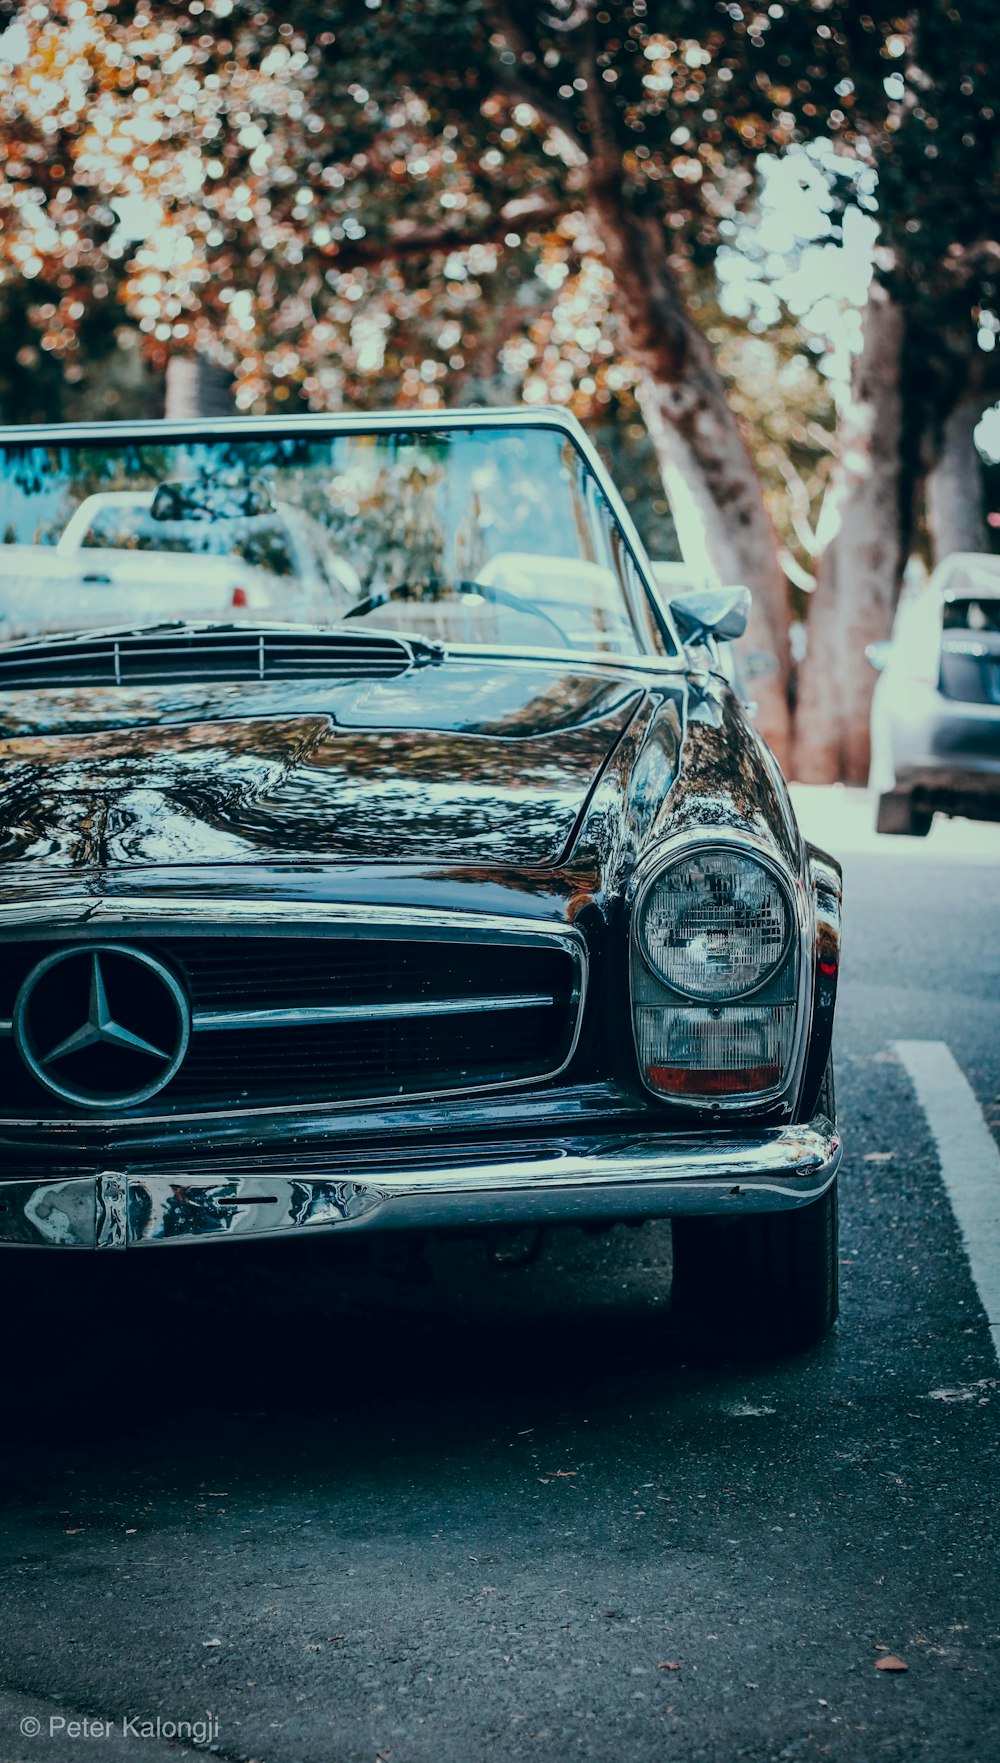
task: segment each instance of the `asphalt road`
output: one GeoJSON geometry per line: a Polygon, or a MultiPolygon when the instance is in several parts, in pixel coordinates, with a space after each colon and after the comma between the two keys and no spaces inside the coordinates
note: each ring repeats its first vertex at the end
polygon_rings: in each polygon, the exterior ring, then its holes
{"type": "Polygon", "coordinates": [[[432,1763],[812,1759],[993,1763],[1000,1754],[1000,1574],[996,1552],[1000,1373],[927,1125],[891,1044],[900,1039],[946,1042],[993,1128],[1000,1119],[1000,829],[937,825],[928,841],[873,840],[862,802],[837,792],[803,794],[809,829],[845,857],[849,900],[839,1044],[839,1102],[849,1147],[842,1177],[842,1318],[829,1343],[798,1361],[711,1365],[669,1331],[669,1228],[558,1238],[533,1267],[498,1267],[461,1243],[434,1253],[429,1284],[326,1248],[102,1260],[68,1272],[61,1261],[5,1302],[3,1360],[8,1390],[0,1590],[0,1763],[177,1758],[169,1722],[215,1720],[204,1737],[223,1757],[271,1763],[432,1763]],[[889,1653],[909,1666],[905,1673],[876,1669],[889,1653]],[[114,1723],[69,1737],[83,1719],[114,1723]]]}

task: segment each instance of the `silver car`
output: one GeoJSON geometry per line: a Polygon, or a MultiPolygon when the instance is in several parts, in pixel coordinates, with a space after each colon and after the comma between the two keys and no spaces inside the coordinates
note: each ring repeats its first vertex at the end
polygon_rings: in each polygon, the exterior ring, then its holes
{"type": "Polygon", "coordinates": [[[891,643],[872,645],[867,655],[880,674],[872,703],[870,788],[876,799],[876,824],[878,832],[927,836],[935,812],[986,820],[1000,820],[1000,556],[958,552],[939,565],[922,591],[903,597],[891,643]]]}

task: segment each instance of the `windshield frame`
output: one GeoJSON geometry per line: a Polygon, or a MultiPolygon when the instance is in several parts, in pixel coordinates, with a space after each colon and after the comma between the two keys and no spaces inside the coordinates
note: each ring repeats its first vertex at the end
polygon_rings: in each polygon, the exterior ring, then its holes
{"type": "Polygon", "coordinates": [[[626,504],[593,442],[572,413],[556,407],[513,407],[424,408],[401,411],[310,413],[289,417],[240,415],[207,419],[102,422],[0,426],[0,446],[121,445],[125,437],[151,443],[192,438],[205,445],[243,435],[247,437],[333,435],[353,436],[411,430],[544,428],[568,438],[594,479],[621,534],[637,578],[622,581],[639,647],[633,656],[578,649],[568,652],[603,664],[647,661],[671,672],[684,671],[684,647],[667,604],[660,597],[650,561],[626,504]],[[646,618],[650,617],[663,640],[663,652],[648,646],[646,618]],[[644,591],[646,606],[641,607],[637,590],[644,591]]]}

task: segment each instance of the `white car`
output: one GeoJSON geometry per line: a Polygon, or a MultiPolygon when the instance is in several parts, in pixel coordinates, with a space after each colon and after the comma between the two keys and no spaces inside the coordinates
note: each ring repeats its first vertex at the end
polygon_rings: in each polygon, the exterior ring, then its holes
{"type": "Polygon", "coordinates": [[[872,645],[867,655],[880,674],[872,701],[870,788],[876,802],[876,824],[878,832],[927,836],[936,811],[983,820],[1000,820],[1000,556],[958,552],[941,562],[923,590],[905,595],[898,610],[892,642],[872,645]]]}

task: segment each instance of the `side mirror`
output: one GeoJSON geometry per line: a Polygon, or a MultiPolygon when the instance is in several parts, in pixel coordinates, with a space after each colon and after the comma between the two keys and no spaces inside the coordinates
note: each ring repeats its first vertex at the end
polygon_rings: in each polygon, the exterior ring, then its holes
{"type": "Polygon", "coordinates": [[[883,672],[888,663],[892,645],[891,640],[885,639],[873,643],[866,646],[865,653],[867,659],[872,668],[878,673],[883,672]]]}
{"type": "Polygon", "coordinates": [[[751,606],[751,592],[746,586],[736,586],[696,588],[674,594],[669,600],[670,608],[685,643],[699,643],[711,638],[721,641],[732,641],[743,635],[746,629],[751,606]]]}

